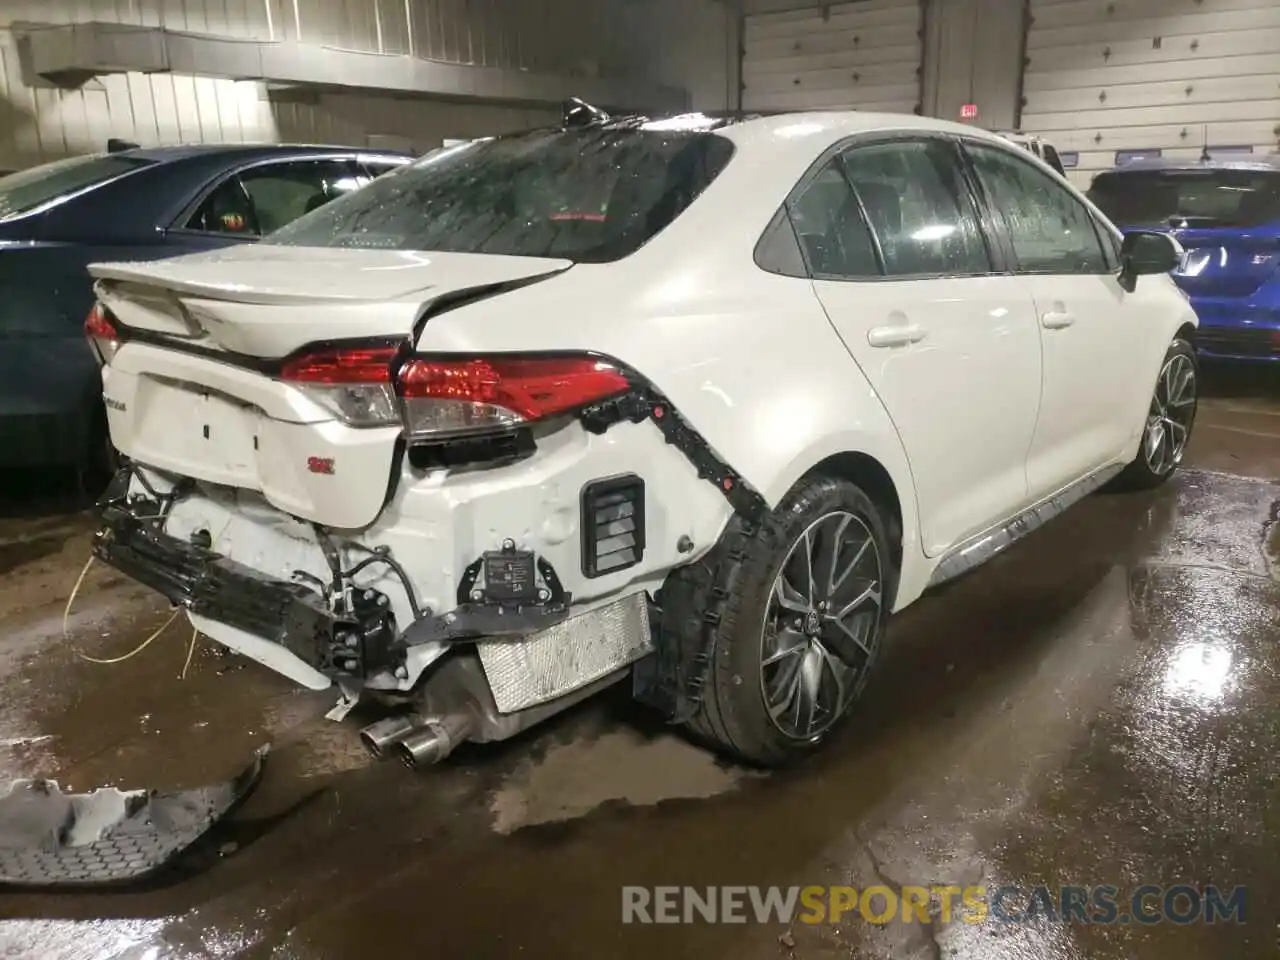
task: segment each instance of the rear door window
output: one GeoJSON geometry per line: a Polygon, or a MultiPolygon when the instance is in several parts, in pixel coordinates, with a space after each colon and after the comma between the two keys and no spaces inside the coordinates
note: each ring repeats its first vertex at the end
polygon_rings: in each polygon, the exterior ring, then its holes
{"type": "Polygon", "coordinates": [[[186,225],[187,229],[203,232],[242,235],[252,237],[260,233],[251,201],[238,177],[232,176],[215,187],[201,204],[186,225]]]}
{"type": "Polygon", "coordinates": [[[837,161],[833,160],[826,165],[789,207],[791,221],[812,275],[816,277],[853,278],[878,277],[881,272],[872,236],[859,208],[858,201],[837,161]]]}
{"type": "Polygon", "coordinates": [[[1250,228],[1280,222],[1280,170],[1209,169],[1118,171],[1101,174],[1095,178],[1089,192],[1090,199],[1117,225],[1123,227],[1200,228],[1250,228]]]}
{"type": "Polygon", "coordinates": [[[189,229],[208,232],[257,236],[271,232],[366,184],[370,178],[364,169],[352,160],[306,160],[266,164],[250,168],[228,178],[218,185],[198,208],[187,225],[189,229]]]}
{"type": "Polygon", "coordinates": [[[252,202],[260,231],[264,234],[270,233],[364,184],[364,173],[354,162],[341,160],[291,162],[255,167],[240,175],[240,179],[252,202]]]}
{"type": "Polygon", "coordinates": [[[954,147],[948,142],[936,140],[889,142],[851,148],[843,157],[845,169],[862,202],[881,250],[887,276],[964,276],[990,273],[992,266],[969,190],[964,185],[954,147]]]}

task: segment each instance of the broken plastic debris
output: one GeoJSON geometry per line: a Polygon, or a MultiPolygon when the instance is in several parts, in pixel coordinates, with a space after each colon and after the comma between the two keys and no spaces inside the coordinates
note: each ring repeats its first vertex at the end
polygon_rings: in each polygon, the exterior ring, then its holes
{"type": "Polygon", "coordinates": [[[269,747],[263,746],[256,752],[252,764],[232,780],[208,787],[171,793],[105,788],[82,794],[64,793],[54,781],[21,778],[0,784],[0,884],[31,886],[77,886],[115,883],[140,879],[163,867],[193,844],[252,791],[259,781],[269,747]]]}
{"type": "Polygon", "coordinates": [[[339,722],[344,720],[357,703],[357,698],[344,695],[339,697],[337,703],[324,715],[326,719],[339,722]]]}
{"type": "Polygon", "coordinates": [[[8,748],[32,745],[53,739],[53,736],[49,734],[26,737],[16,737],[0,740],[0,747],[8,748]]]}

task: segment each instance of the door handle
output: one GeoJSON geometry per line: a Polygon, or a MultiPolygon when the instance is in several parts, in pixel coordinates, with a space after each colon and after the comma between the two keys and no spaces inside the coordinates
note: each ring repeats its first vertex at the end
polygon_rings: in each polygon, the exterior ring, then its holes
{"type": "Polygon", "coordinates": [[[1052,311],[1042,314],[1042,325],[1047,329],[1061,329],[1069,327],[1075,323],[1076,319],[1074,315],[1068,312],[1058,311],[1052,311]]]}
{"type": "Polygon", "coordinates": [[[902,346],[918,342],[927,336],[927,331],[918,324],[901,324],[875,327],[870,329],[867,336],[868,342],[872,347],[885,347],[902,346]]]}

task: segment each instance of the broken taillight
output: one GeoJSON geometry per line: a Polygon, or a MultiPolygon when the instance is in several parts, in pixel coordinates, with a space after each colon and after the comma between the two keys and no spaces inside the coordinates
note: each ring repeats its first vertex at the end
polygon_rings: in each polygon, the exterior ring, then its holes
{"type": "Polygon", "coordinates": [[[496,355],[480,358],[420,355],[412,357],[401,367],[397,380],[403,401],[406,436],[417,439],[516,427],[565,413],[627,391],[631,386],[622,371],[607,362],[584,354],[544,356],[496,355]]]}
{"type": "Polygon", "coordinates": [[[430,439],[511,428],[575,410],[631,389],[624,373],[612,364],[587,355],[494,355],[483,357],[444,355],[406,355],[401,363],[401,349],[393,346],[324,348],[290,359],[279,374],[282,380],[293,383],[344,422],[355,427],[403,425],[408,439],[430,439]]]}
{"type": "Polygon", "coordinates": [[[119,348],[121,337],[110,315],[101,303],[95,302],[85,319],[84,332],[101,365],[109,364],[119,348]]]}
{"type": "Polygon", "coordinates": [[[285,363],[280,373],[280,379],[296,385],[320,405],[347,424],[358,427],[390,426],[400,424],[400,411],[392,380],[392,366],[400,352],[400,347],[389,345],[323,348],[292,358],[285,363]]]}

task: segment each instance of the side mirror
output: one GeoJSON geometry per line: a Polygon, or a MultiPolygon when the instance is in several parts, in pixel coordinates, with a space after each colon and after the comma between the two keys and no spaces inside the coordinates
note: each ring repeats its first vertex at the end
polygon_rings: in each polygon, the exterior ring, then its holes
{"type": "Polygon", "coordinates": [[[1167,274],[1177,268],[1181,262],[1184,254],[1182,246],[1171,236],[1159,232],[1134,231],[1125,235],[1120,252],[1121,280],[1126,289],[1131,291],[1135,288],[1137,277],[1145,275],[1167,274]]]}

